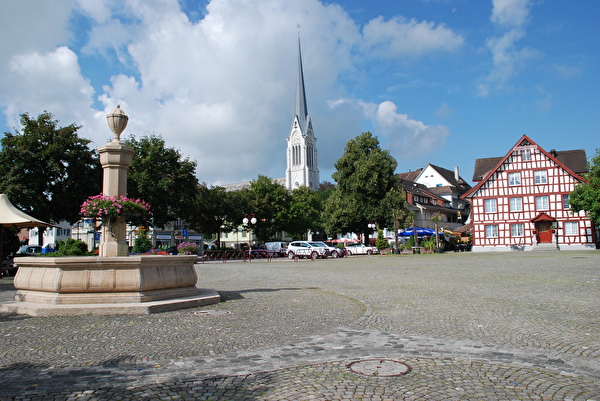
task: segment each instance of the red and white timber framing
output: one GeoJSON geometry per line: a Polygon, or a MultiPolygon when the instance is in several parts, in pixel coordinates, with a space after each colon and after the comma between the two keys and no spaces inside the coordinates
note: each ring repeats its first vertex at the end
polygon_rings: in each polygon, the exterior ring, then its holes
{"type": "Polygon", "coordinates": [[[461,197],[471,200],[472,242],[472,251],[490,251],[531,250],[543,246],[554,246],[562,250],[595,249],[594,226],[584,211],[573,214],[568,203],[568,197],[576,184],[585,181],[582,177],[572,171],[530,139],[524,135],[499,163],[474,187],[461,197]]]}

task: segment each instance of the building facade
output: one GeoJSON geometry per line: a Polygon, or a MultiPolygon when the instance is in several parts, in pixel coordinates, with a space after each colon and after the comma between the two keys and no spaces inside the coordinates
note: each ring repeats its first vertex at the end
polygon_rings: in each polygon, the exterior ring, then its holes
{"type": "Polygon", "coordinates": [[[575,185],[584,181],[580,174],[587,171],[585,150],[577,150],[558,152],[552,150],[547,152],[525,134],[504,157],[477,159],[472,180],[479,183],[461,197],[471,201],[472,251],[559,249],[596,249],[596,237],[594,225],[584,212],[573,213],[569,204],[569,196],[575,185]]]}
{"type": "Polygon", "coordinates": [[[471,188],[459,175],[457,167],[453,171],[430,164],[414,171],[397,174],[398,179],[404,191],[409,208],[415,215],[414,223],[420,228],[435,228],[435,224],[432,220],[436,215],[440,217],[438,227],[449,230],[453,230],[464,225],[469,216],[469,202],[465,199],[460,199],[461,195],[471,188]]]}
{"type": "Polygon", "coordinates": [[[287,164],[285,181],[287,190],[292,190],[301,186],[305,186],[315,190],[319,188],[320,183],[316,141],[310,116],[308,112],[305,90],[300,43],[300,39],[298,36],[298,65],[296,89],[296,95],[295,112],[289,137],[287,139],[287,148],[286,152],[287,164]]]}

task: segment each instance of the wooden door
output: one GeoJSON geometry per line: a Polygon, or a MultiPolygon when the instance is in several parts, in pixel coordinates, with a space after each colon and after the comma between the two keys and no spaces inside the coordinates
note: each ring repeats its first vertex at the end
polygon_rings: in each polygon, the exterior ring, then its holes
{"type": "Polygon", "coordinates": [[[537,239],[538,243],[552,243],[552,228],[551,230],[552,222],[550,221],[536,221],[537,239]]]}

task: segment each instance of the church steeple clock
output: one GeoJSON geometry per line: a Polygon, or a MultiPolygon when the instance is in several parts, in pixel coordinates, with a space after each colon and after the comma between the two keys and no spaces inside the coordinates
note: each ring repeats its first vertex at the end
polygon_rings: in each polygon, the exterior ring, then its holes
{"type": "Polygon", "coordinates": [[[316,141],[313,130],[311,119],[308,113],[304,82],[302,63],[300,40],[300,36],[298,36],[298,65],[296,91],[296,98],[295,113],[290,134],[287,140],[287,154],[286,187],[291,190],[302,186],[306,186],[314,190],[319,189],[319,176],[316,141]]]}

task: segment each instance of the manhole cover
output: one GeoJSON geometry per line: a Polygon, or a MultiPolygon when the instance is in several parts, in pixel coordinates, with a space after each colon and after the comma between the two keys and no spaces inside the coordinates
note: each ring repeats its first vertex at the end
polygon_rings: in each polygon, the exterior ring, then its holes
{"type": "Polygon", "coordinates": [[[226,310],[203,310],[199,311],[195,311],[194,314],[197,316],[216,316],[214,317],[225,316],[231,314],[231,312],[226,310]]]}
{"type": "Polygon", "coordinates": [[[349,364],[348,368],[352,371],[359,374],[378,377],[390,377],[403,375],[409,373],[411,370],[410,366],[402,362],[388,359],[373,359],[369,360],[356,361],[349,364]]]}

